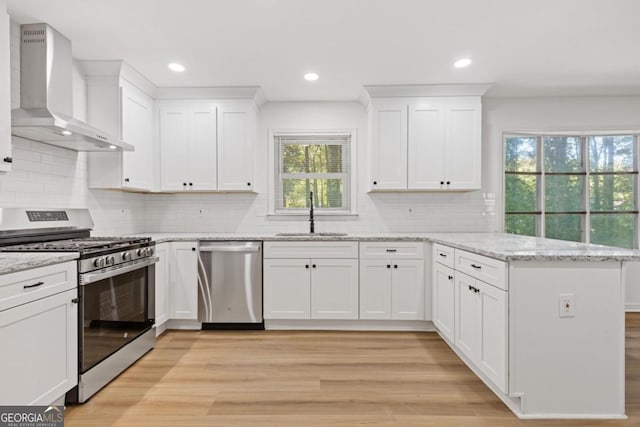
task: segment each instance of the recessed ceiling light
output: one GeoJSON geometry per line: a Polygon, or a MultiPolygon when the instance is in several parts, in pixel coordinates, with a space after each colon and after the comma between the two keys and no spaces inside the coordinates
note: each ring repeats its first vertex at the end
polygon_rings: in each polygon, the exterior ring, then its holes
{"type": "Polygon", "coordinates": [[[454,67],[457,68],[464,68],[469,66],[472,62],[473,61],[469,58],[463,58],[456,61],[455,60],[454,67]]]}
{"type": "Polygon", "coordinates": [[[177,63],[169,63],[168,66],[169,69],[175,72],[184,72],[186,68],[185,67],[184,65],[177,63]]]}
{"type": "Polygon", "coordinates": [[[72,135],[72,132],[68,130],[63,130],[59,133],[64,136],[68,136],[72,135]]]}
{"type": "Polygon", "coordinates": [[[114,150],[117,148],[115,145],[111,145],[110,144],[109,149],[114,150]]]}
{"type": "Polygon", "coordinates": [[[309,72],[311,73],[307,73],[304,75],[304,79],[308,81],[314,81],[318,80],[319,76],[317,73],[309,72]]]}

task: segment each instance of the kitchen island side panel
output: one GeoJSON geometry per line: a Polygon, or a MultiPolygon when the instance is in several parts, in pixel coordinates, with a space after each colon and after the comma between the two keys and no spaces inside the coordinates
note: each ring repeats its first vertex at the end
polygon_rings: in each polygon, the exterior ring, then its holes
{"type": "Polygon", "coordinates": [[[521,413],[524,418],[553,418],[555,413],[560,418],[622,418],[625,412],[625,355],[624,280],[620,262],[547,261],[543,262],[511,262],[509,274],[510,292],[510,365],[510,395],[521,399],[521,413]],[[573,302],[574,316],[561,318],[560,301],[566,302],[567,295],[573,302]]]}

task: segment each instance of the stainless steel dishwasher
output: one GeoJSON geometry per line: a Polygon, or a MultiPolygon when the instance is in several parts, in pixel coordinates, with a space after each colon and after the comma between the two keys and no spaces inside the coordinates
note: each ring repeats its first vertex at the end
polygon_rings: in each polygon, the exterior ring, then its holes
{"type": "Polygon", "coordinates": [[[262,242],[252,241],[234,241],[216,242],[200,241],[199,245],[198,264],[198,319],[202,324],[202,329],[264,329],[262,310],[262,242]]]}

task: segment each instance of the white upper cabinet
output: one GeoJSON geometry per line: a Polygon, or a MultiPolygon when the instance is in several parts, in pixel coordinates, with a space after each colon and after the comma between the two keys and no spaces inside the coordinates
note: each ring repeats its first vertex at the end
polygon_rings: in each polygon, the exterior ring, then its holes
{"type": "Polygon", "coordinates": [[[481,185],[481,107],[480,96],[455,96],[448,97],[406,98],[374,99],[372,103],[371,116],[371,159],[371,190],[466,190],[479,189],[481,185]]]}
{"type": "Polygon", "coordinates": [[[151,95],[154,86],[122,61],[85,61],[80,64],[87,73],[87,121],[92,125],[119,136],[121,140],[136,147],[134,151],[109,153],[89,153],[88,158],[89,188],[110,189],[121,189],[139,191],[153,191],[153,159],[154,155],[153,134],[153,99],[151,95]]]}
{"type": "Polygon", "coordinates": [[[244,102],[225,102],[219,106],[218,141],[218,188],[222,191],[247,191],[253,189],[253,158],[252,154],[255,108],[252,104],[244,102]]]}
{"type": "Polygon", "coordinates": [[[377,190],[398,190],[407,188],[407,105],[406,101],[388,100],[374,102],[371,114],[372,155],[371,176],[371,188],[377,190]]]}
{"type": "Polygon", "coordinates": [[[176,100],[164,100],[159,103],[160,178],[160,190],[173,192],[180,191],[253,191],[253,169],[252,152],[255,116],[253,101],[176,100]]]}
{"type": "Polygon", "coordinates": [[[10,22],[9,17],[6,12],[6,0],[0,0],[0,172],[7,172],[11,171],[11,94],[10,79],[10,22]]]}

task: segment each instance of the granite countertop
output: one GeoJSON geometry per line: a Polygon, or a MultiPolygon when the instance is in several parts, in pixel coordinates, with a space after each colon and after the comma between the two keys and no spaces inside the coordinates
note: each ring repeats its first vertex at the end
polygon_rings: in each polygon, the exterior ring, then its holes
{"type": "Polygon", "coordinates": [[[17,253],[3,252],[0,255],[0,274],[7,274],[20,271],[60,263],[77,259],[78,253],[50,252],[31,253],[19,252],[17,253]]]}
{"type": "Polygon", "coordinates": [[[355,233],[344,236],[311,236],[307,235],[297,236],[279,236],[273,233],[152,233],[141,233],[151,237],[158,243],[170,241],[219,240],[303,241],[307,240],[320,241],[428,241],[442,244],[476,253],[501,260],[510,261],[551,261],[555,260],[574,261],[609,261],[640,260],[640,250],[633,250],[597,245],[500,233],[355,233]]]}

